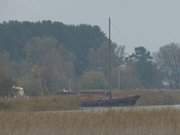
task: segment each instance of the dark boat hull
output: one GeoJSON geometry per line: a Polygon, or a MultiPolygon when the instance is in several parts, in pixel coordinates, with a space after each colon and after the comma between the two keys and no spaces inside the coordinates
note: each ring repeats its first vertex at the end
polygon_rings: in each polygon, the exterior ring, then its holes
{"type": "Polygon", "coordinates": [[[124,106],[131,106],[135,105],[137,100],[138,100],[140,96],[131,96],[129,97],[124,98],[108,99],[104,99],[92,101],[81,101],[80,106],[83,107],[109,107],[124,106]]]}

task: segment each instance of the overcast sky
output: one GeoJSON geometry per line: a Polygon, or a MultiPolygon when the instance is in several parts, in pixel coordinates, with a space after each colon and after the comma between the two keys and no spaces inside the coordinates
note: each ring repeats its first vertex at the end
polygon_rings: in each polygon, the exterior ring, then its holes
{"type": "Polygon", "coordinates": [[[131,50],[137,46],[143,46],[154,51],[158,50],[160,46],[164,45],[171,42],[176,42],[180,43],[180,4],[180,0],[0,0],[0,21],[15,20],[25,20],[36,21],[45,19],[46,20],[51,20],[58,21],[62,22],[66,24],[80,24],[85,23],[95,25],[99,25],[106,34],[108,30],[108,16],[111,16],[112,22],[112,40],[118,43],[126,46],[127,50],[131,50]]]}

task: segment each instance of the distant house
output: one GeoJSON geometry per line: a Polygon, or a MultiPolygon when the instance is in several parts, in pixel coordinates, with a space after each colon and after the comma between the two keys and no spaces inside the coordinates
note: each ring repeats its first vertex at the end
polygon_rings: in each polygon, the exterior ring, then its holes
{"type": "Polygon", "coordinates": [[[170,82],[166,81],[162,81],[162,84],[164,88],[170,88],[171,85],[170,82]]]}
{"type": "Polygon", "coordinates": [[[24,89],[22,87],[18,86],[12,86],[12,88],[14,95],[15,96],[19,97],[24,96],[24,89]]]}

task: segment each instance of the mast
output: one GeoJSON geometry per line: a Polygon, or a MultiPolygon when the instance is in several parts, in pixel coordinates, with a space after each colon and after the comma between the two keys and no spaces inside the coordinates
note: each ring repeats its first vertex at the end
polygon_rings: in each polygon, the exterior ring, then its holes
{"type": "Polygon", "coordinates": [[[111,59],[112,53],[111,55],[112,51],[111,53],[112,50],[111,45],[111,19],[109,16],[109,36],[108,51],[108,86],[109,84],[108,89],[108,93],[109,99],[112,99],[112,80],[111,76],[112,70],[112,57],[111,59]]]}

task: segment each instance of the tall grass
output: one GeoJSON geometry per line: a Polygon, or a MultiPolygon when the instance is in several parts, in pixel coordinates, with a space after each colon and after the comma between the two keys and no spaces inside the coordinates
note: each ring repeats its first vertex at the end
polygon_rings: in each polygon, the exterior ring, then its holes
{"type": "Polygon", "coordinates": [[[173,109],[151,110],[138,110],[135,109],[131,110],[112,110],[101,112],[15,112],[0,112],[0,135],[180,135],[180,111],[173,109]]]}

